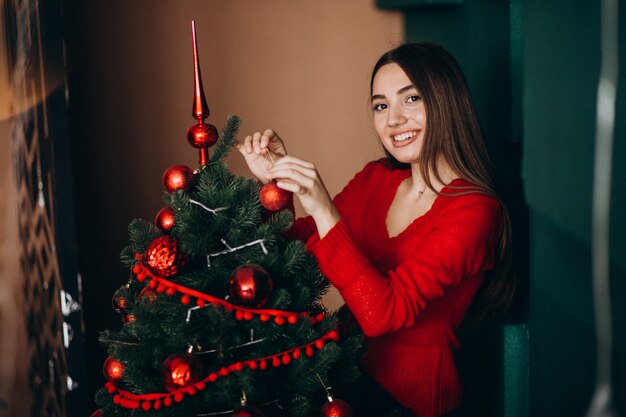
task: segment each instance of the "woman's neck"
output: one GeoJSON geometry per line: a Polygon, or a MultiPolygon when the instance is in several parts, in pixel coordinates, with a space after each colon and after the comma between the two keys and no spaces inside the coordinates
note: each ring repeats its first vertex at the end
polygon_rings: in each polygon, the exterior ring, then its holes
{"type": "MultiPolygon", "coordinates": [[[[430,169],[428,175],[433,189],[438,193],[444,187],[454,179],[460,177],[449,166],[446,162],[439,162],[437,165],[437,170],[440,178],[439,180],[432,169],[430,169]]],[[[420,196],[428,192],[434,192],[428,186],[426,180],[423,176],[418,163],[411,164],[411,175],[409,183],[409,192],[416,196],[420,196]]]]}

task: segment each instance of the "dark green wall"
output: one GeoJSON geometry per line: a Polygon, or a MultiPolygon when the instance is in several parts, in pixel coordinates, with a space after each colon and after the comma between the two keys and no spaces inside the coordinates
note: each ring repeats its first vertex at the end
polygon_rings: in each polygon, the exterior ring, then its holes
{"type": "MultiPolygon", "coordinates": [[[[520,303],[512,321],[529,323],[529,357],[524,361],[524,337],[505,338],[504,352],[518,352],[511,362],[522,367],[529,362],[528,387],[524,387],[524,369],[518,370],[517,386],[506,385],[509,368],[501,375],[497,368],[485,367],[486,377],[471,380],[480,390],[469,388],[468,395],[479,395],[495,403],[485,409],[485,415],[529,416],[583,416],[589,406],[595,382],[595,317],[593,312],[591,266],[591,216],[596,94],[600,63],[600,2],[527,0],[492,1],[482,0],[377,0],[380,8],[402,9],[405,15],[407,40],[424,39],[440,43],[456,56],[465,72],[476,102],[482,126],[502,184],[505,198],[513,215],[516,231],[517,270],[521,278],[520,303]],[[510,395],[519,395],[512,403],[519,404],[518,409],[500,408],[499,397],[479,392],[493,380],[494,372],[510,395]]],[[[621,77],[617,100],[611,211],[611,258],[614,342],[614,392],[616,407],[622,415],[626,414],[626,297],[626,201],[625,194],[626,157],[625,96],[626,15],[623,6],[620,11],[621,77]]],[[[475,349],[481,345],[472,340],[468,347],[475,349]]],[[[513,331],[517,335],[525,333],[522,326],[513,331]]]]}
{"type": "MultiPolygon", "coordinates": [[[[530,365],[530,415],[582,415],[588,406],[595,384],[595,327],[592,298],[590,235],[596,101],[596,94],[600,65],[600,2],[584,2],[558,1],[526,0],[524,8],[524,36],[525,40],[524,73],[524,154],[523,173],[526,193],[531,210],[531,255],[530,328],[531,334],[530,365]]],[[[626,293],[626,235],[624,183],[626,150],[624,116],[625,92],[626,16],[622,6],[620,20],[621,84],[618,91],[617,122],[615,134],[612,213],[611,219],[613,318],[615,344],[614,389],[617,405],[622,415],[626,412],[625,402],[626,382],[626,310],[624,300],[626,293]]]]}

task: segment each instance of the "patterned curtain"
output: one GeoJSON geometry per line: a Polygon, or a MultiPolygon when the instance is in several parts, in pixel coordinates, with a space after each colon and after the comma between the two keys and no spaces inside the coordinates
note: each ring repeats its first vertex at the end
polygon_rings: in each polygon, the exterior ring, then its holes
{"type": "Polygon", "coordinates": [[[67,121],[67,105],[65,55],[61,0],[8,0],[4,2],[3,16],[10,89],[11,111],[10,137],[15,198],[5,201],[5,216],[16,212],[17,241],[13,247],[17,264],[15,281],[19,287],[12,317],[0,309],[0,325],[10,321],[23,324],[23,328],[13,329],[13,358],[3,355],[3,359],[14,364],[14,380],[4,373],[0,382],[0,416],[58,417],[88,415],[87,405],[81,286],[75,244],[71,167],[67,121]]]}

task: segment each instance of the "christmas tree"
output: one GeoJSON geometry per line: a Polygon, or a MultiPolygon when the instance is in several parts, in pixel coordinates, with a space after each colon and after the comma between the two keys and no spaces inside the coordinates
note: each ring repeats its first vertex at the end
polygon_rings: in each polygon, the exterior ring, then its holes
{"type": "Polygon", "coordinates": [[[100,408],[94,416],[306,416],[349,417],[351,413],[348,403],[338,398],[348,399],[359,373],[357,367],[362,345],[360,338],[340,331],[336,314],[327,312],[320,301],[329,285],[302,242],[285,238],[294,221],[292,210],[280,210],[269,202],[262,206],[259,199],[260,184],[256,181],[233,175],[223,161],[233,147],[240,120],[231,115],[219,134],[214,126],[203,123],[209,112],[202,88],[194,27],[192,23],[195,76],[193,114],[197,121],[188,131],[187,140],[200,151],[199,167],[194,170],[182,165],[171,166],[163,175],[165,208],[159,211],[154,222],[138,219],[129,224],[130,245],[122,251],[122,260],[130,271],[130,279],[115,292],[112,305],[122,316],[121,329],[103,331],[100,339],[107,347],[109,356],[103,366],[107,385],[95,395],[100,408]],[[215,149],[210,156],[208,150],[213,144],[215,149]]]}

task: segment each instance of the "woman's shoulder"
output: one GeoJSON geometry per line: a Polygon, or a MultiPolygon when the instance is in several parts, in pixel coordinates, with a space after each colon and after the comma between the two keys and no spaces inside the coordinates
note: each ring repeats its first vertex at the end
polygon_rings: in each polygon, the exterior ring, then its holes
{"type": "Polygon", "coordinates": [[[488,193],[476,185],[462,178],[456,178],[443,188],[440,193],[443,198],[439,200],[443,200],[450,209],[462,209],[483,212],[487,215],[496,215],[502,208],[501,201],[495,196],[488,193]]]}

